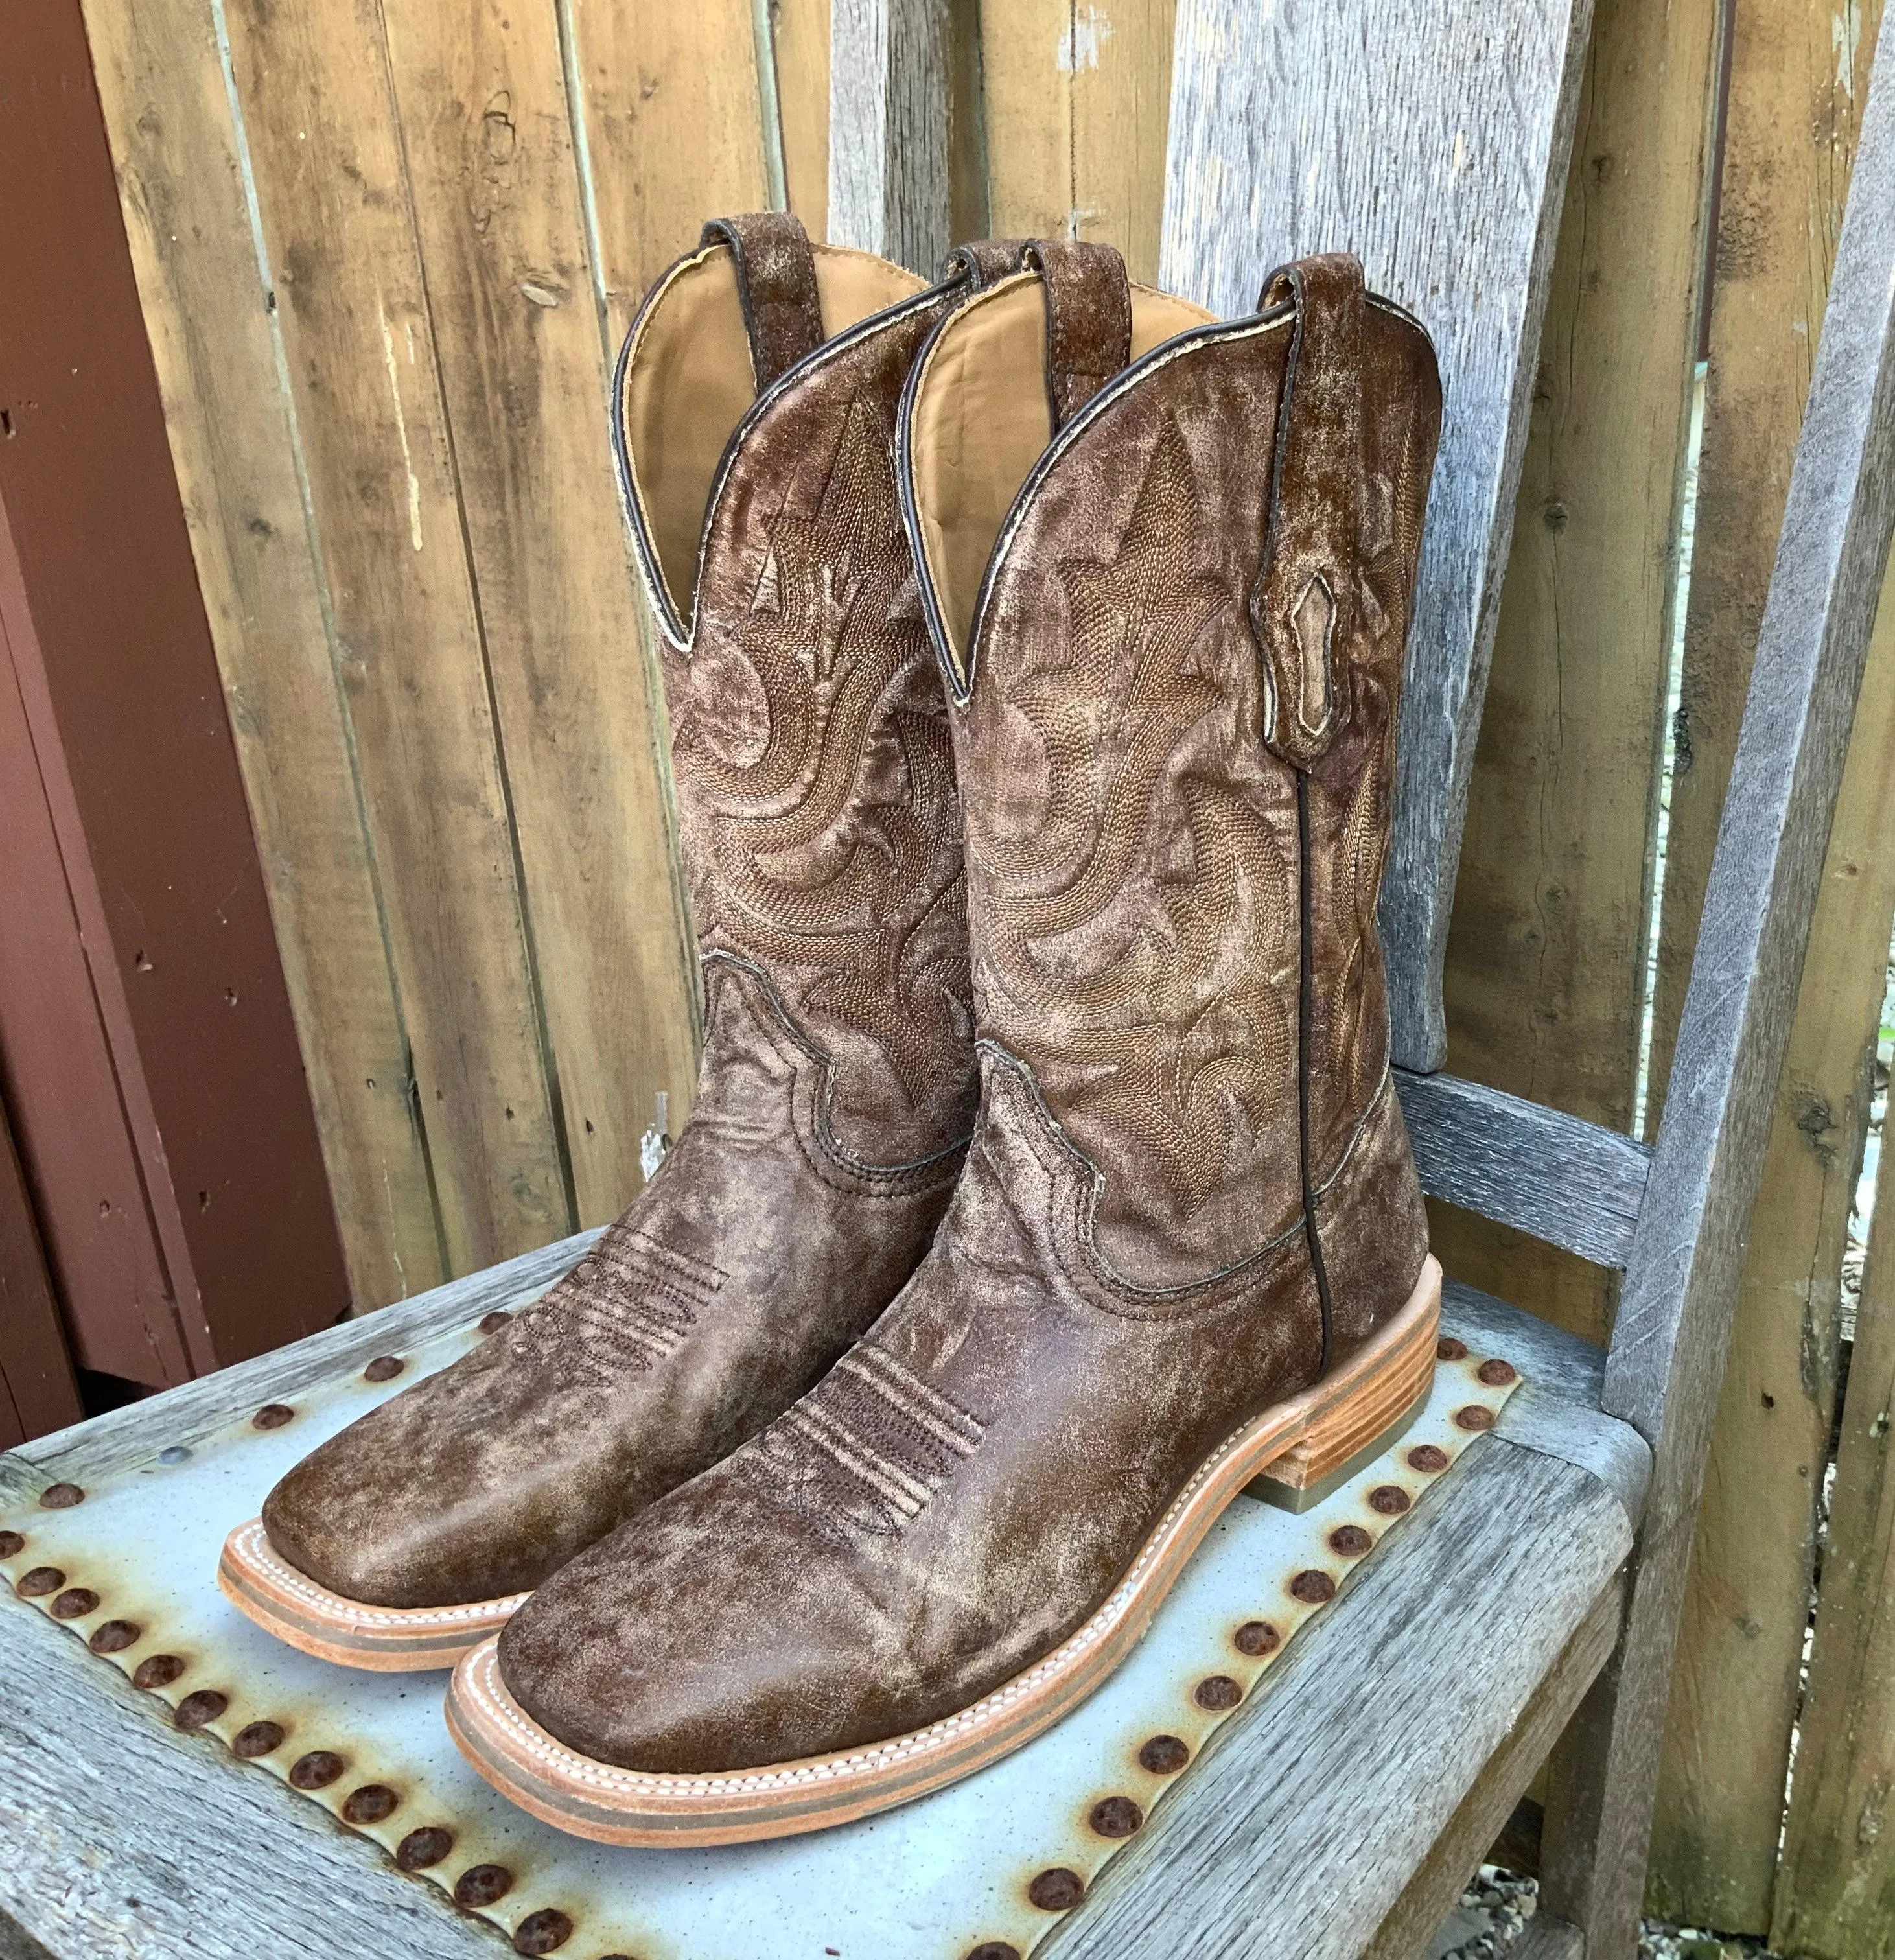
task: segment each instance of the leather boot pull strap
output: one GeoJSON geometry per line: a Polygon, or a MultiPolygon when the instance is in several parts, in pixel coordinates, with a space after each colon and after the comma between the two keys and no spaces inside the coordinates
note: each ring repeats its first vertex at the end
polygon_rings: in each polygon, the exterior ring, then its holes
{"type": "Polygon", "coordinates": [[[1028,241],[1019,239],[990,239],[965,243],[955,247],[948,256],[943,269],[942,280],[944,284],[958,278],[965,278],[971,291],[978,291],[1022,269],[1028,241]]]}
{"type": "Polygon", "coordinates": [[[1258,310],[1291,302],[1296,312],[1277,423],[1263,564],[1251,597],[1251,621],[1268,676],[1266,739],[1274,752],[1299,769],[1310,768],[1327,749],[1342,708],[1334,661],[1352,635],[1365,488],[1362,405],[1363,272],[1353,253],[1308,256],[1277,269],[1264,283],[1258,310]]]}
{"type": "Polygon", "coordinates": [[[757,392],[760,394],[790,367],[816,350],[825,338],[812,249],[802,224],[790,213],[774,212],[736,215],[712,221],[704,227],[700,247],[725,243],[732,248],[757,392]]]}
{"type": "Polygon", "coordinates": [[[1043,274],[1047,313],[1047,381],[1054,434],[1130,359],[1131,313],[1129,284],[1122,259],[1114,248],[1098,243],[1039,240],[1025,247],[1025,262],[1043,274]]]}

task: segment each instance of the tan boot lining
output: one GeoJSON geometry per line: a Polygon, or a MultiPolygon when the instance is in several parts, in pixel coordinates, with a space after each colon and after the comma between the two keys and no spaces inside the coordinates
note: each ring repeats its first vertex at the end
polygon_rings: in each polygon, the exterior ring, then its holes
{"type": "MultiPolygon", "coordinates": [[[[980,584],[1001,524],[1022,482],[1051,438],[1051,422],[1045,377],[1045,304],[1038,275],[1029,272],[1003,282],[969,302],[943,328],[931,348],[917,392],[910,436],[914,495],[928,575],[933,579],[956,667],[965,673],[965,650],[980,584]]],[[[1213,322],[1213,316],[1184,300],[1134,285],[1131,354],[1134,360],[1178,332],[1213,322]]]]}
{"type": "MultiPolygon", "coordinates": [[[[681,262],[643,317],[625,371],[622,407],[631,495],[638,501],[672,609],[687,628],[692,617],[699,541],[713,479],[731,434],[755,399],[755,390],[731,250],[720,243],[681,262]]],[[[819,245],[813,250],[824,331],[831,336],[870,314],[923,290],[926,282],[899,267],[868,253],[819,245]]]]}

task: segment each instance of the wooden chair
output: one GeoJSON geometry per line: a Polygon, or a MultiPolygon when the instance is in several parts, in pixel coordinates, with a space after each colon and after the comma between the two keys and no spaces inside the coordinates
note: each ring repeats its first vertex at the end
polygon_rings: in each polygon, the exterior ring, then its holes
{"type": "MultiPolygon", "coordinates": [[[[1633,1952],[1672,1649],[1745,1236],[1895,508],[1895,42],[1881,50],[1657,1147],[1445,1075],[1439,975],[1464,807],[1587,24],[1585,0],[1524,0],[1499,26],[1442,8],[1423,61],[1404,7],[1255,9],[1238,0],[1184,0],[1178,13],[1165,282],[1227,311],[1247,306],[1264,260],[1347,242],[1363,252],[1372,283],[1416,308],[1440,339],[1449,410],[1404,708],[1398,838],[1384,909],[1404,1102],[1429,1191],[1624,1274],[1618,1322],[1606,1353],[1495,1300],[1451,1286],[1444,1331],[1516,1360],[1528,1378],[1490,1434],[1290,1648],[1038,1952],[1060,1960],[1412,1955],[1423,1947],[1550,1752],[1540,1911],[1514,1952],[1523,1960],[1628,1960],[1633,1952]]],[[[271,1783],[217,1775],[176,1745],[62,1634],[33,1615],[15,1623],[0,1727],[0,1827],[22,1850],[0,1874],[0,1898],[30,1919],[8,1871],[28,1871],[43,1904],[58,1880],[62,1960],[119,1952],[99,1847],[137,1833],[145,1885],[171,1888],[193,1930],[178,1953],[358,1951],[447,1955],[496,1950],[271,1783]],[[256,1927],[300,1891],[322,1901],[291,1943],[259,1944],[256,1927]]],[[[29,1500],[55,1478],[125,1475],[173,1446],[547,1281],[579,1255],[583,1239],[534,1255],[0,1459],[0,1510],[29,1500]]],[[[900,149],[885,134],[856,148],[835,228],[858,243],[932,236],[928,173],[880,170],[900,149]]],[[[851,0],[837,7],[837,71],[859,94],[917,35],[925,0],[851,0]]]]}

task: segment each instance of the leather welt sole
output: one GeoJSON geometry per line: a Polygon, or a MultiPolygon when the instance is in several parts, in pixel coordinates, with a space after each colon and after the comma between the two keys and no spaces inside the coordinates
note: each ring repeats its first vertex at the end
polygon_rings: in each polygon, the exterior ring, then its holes
{"type": "Polygon", "coordinates": [[[459,1662],[451,1681],[444,1714],[455,1741],[480,1774],[519,1806],[564,1831],[599,1842],[684,1847],[766,1839],[838,1825],[908,1802],[981,1769],[1052,1725],[1105,1682],[1134,1647],[1211,1525],[1251,1478],[1280,1461],[1300,1482],[1321,1482],[1336,1465],[1360,1454],[1365,1438],[1398,1429],[1432,1386],[1441,1296],[1441,1268],[1430,1256],[1409,1302],[1374,1341],[1311,1389],[1264,1412],[1221,1445],[1181,1491],[1108,1600],[1058,1647],[980,1701],[920,1730],[835,1754],[711,1776],[672,1775],[629,1771],[584,1757],[538,1726],[513,1699],[499,1673],[495,1640],[485,1640],[459,1662]]]}
{"type": "Polygon", "coordinates": [[[353,1600],[323,1587],[283,1560],[271,1546],[260,1518],[239,1526],[226,1540],[217,1571],[219,1589],[248,1618],[290,1646],[322,1659],[369,1670],[397,1672],[449,1668],[479,1642],[495,1634],[529,1596],[527,1592],[469,1604],[423,1608],[390,1608],[353,1600]]]}

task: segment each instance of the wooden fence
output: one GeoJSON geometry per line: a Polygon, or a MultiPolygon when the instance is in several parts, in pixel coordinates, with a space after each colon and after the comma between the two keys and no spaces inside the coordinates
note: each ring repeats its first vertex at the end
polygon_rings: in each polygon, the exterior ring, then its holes
{"type": "MultiPolygon", "coordinates": [[[[615,1214],[639,1182],[639,1142],[665,1096],[674,1131],[690,1097],[696,1010],[666,813],[661,714],[603,437],[609,364],[641,290],[711,213],[786,202],[820,235],[827,199],[828,0],[88,0],[87,20],[159,378],[358,1300],[376,1305],[615,1214]]],[[[1598,0],[1456,907],[1447,983],[1453,1071],[1628,1130],[1637,1111],[1649,955],[1654,1125],[1817,336],[1880,9],[1878,0],[1598,0]],[[1689,606],[1677,616],[1680,517],[1699,377],[1703,406],[1689,606]],[[1674,752],[1659,931],[1650,944],[1660,772],[1674,752]],[[1675,715],[1666,696],[1677,635],[1683,667],[1675,715]]],[[[1845,1395],[1839,1279],[1895,905],[1895,609],[1886,609],[1860,712],[1760,1204],[1700,1529],[1659,1808],[1652,1909],[1839,1960],[1895,1954],[1895,1632],[1885,1439],[1895,1388],[1895,1192],[1881,1209],[1845,1395]],[[1808,1690],[1801,1677],[1832,1435],[1841,1442],[1808,1690]],[[1801,1733],[1782,1849],[1786,1768],[1801,1733]]],[[[950,182],[956,232],[1105,237],[1148,280],[1157,268],[1175,0],[939,0],[951,47],[950,182]]],[[[1598,1338],[1614,1306],[1602,1275],[1534,1241],[1438,1209],[1436,1241],[1449,1270],[1598,1338]]]]}

